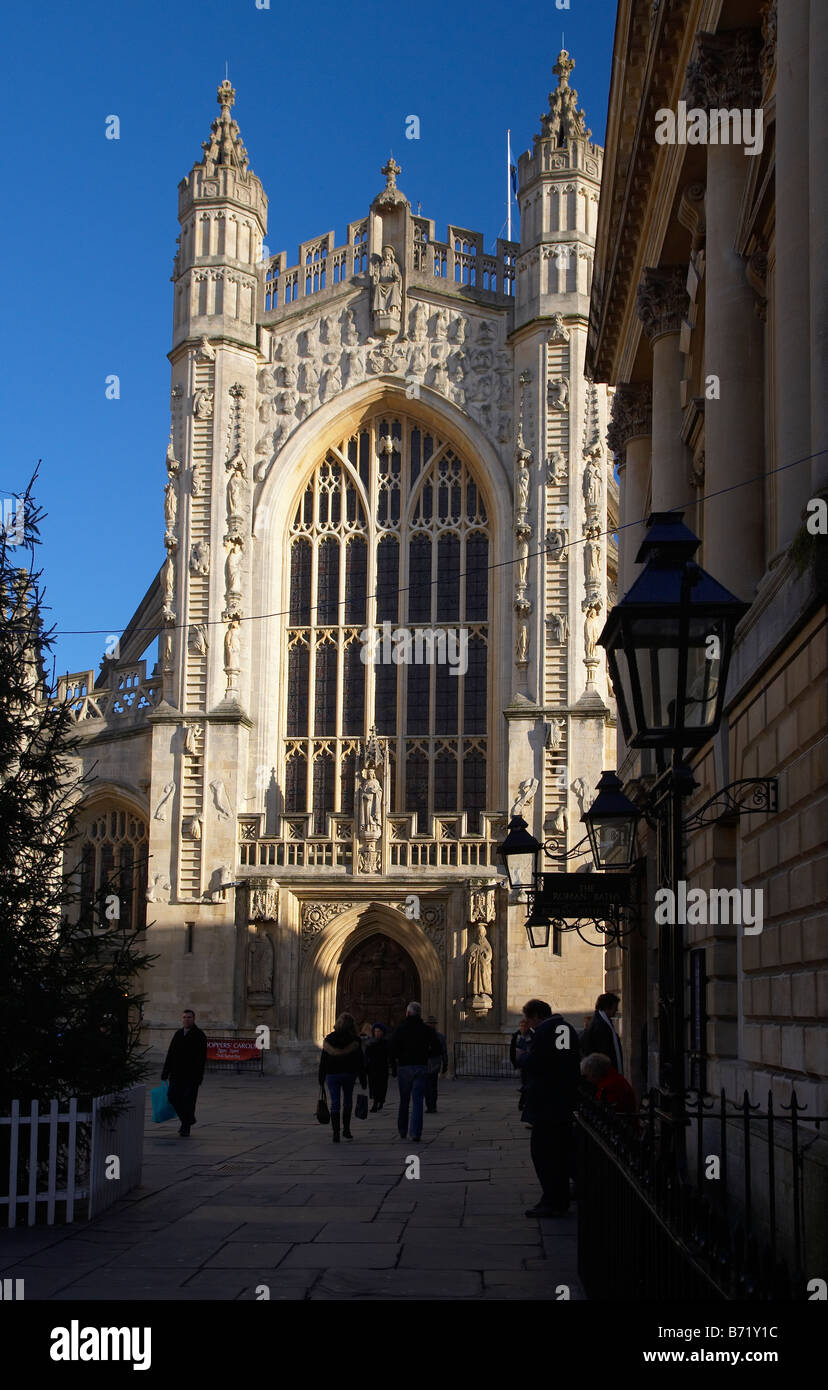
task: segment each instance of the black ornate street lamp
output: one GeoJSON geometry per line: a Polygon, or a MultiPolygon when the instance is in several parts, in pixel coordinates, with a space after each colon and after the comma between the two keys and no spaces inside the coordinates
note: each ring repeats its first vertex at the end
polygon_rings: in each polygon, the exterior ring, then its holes
{"type": "Polygon", "coordinates": [[[527,822],[517,814],[509,822],[507,836],[497,848],[498,856],[503,859],[510,888],[522,891],[535,891],[539,857],[542,847],[539,841],[529,832],[527,822]]]}
{"type": "Polygon", "coordinates": [[[603,771],[597,787],[597,795],[591,806],[580,818],[585,825],[596,869],[600,871],[629,871],[636,857],[636,830],[642,811],[623,793],[623,785],[614,771],[603,771]]]}
{"type": "Polygon", "coordinates": [[[536,893],[530,915],[525,924],[530,945],[533,949],[548,948],[552,926],[550,917],[543,909],[541,905],[541,895],[536,893]]]}

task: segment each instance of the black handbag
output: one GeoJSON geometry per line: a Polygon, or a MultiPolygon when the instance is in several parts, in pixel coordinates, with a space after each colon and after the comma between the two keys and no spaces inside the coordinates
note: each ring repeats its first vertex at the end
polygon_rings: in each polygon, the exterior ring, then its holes
{"type": "Polygon", "coordinates": [[[355,1116],[358,1120],[367,1118],[368,1112],[368,1098],[367,1093],[361,1092],[356,1096],[355,1111],[355,1116]]]}
{"type": "Polygon", "coordinates": [[[324,1083],[320,1088],[320,1093],[316,1109],[316,1118],[319,1123],[326,1126],[330,1121],[330,1113],[326,1097],[324,1083]]]}

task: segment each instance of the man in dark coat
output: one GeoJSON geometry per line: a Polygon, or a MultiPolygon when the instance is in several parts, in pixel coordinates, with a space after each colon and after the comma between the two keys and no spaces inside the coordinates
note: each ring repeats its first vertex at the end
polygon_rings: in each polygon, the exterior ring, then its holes
{"type": "Polygon", "coordinates": [[[445,1075],[448,1068],[448,1057],[446,1036],[437,1029],[437,1017],[431,1014],[427,1021],[427,1026],[433,1028],[441,1047],[441,1055],[430,1058],[428,1063],[425,1090],[425,1103],[426,1113],[437,1113],[438,1079],[440,1074],[445,1075]]]}
{"type": "Polygon", "coordinates": [[[373,1102],[370,1112],[374,1113],[382,1109],[387,1093],[389,1066],[389,1051],[386,1039],[386,1025],[377,1022],[371,1026],[371,1039],[365,1049],[365,1065],[368,1081],[369,1094],[373,1102]]]}
{"type": "Polygon", "coordinates": [[[428,1060],[441,1055],[441,1046],[435,1032],[423,1021],[421,1006],[418,1002],[410,1002],[407,1007],[405,1019],[394,1032],[389,1047],[392,1075],[398,1076],[400,1098],[397,1122],[400,1140],[407,1139],[410,1107],[411,1109],[411,1142],[419,1142],[422,1134],[424,1100],[428,1060]]]}
{"type": "Polygon", "coordinates": [[[529,1047],[515,1056],[525,1081],[524,1120],[531,1124],[530,1154],[542,1189],[540,1204],[526,1212],[527,1217],[556,1217],[566,1215],[569,1205],[569,1175],[572,1144],[572,1120],[580,1077],[580,1062],[577,1033],[561,1015],[553,1013],[547,1002],[533,999],[527,1002],[523,1011],[531,1030],[529,1047]]]}
{"type": "Polygon", "coordinates": [[[611,993],[603,993],[596,1000],[595,1011],[582,1037],[582,1053],[585,1057],[597,1052],[608,1056],[618,1072],[623,1074],[623,1055],[620,1041],[611,1021],[617,1013],[620,997],[611,993]]]}
{"type": "Polygon", "coordinates": [[[162,1081],[169,1079],[168,1098],[182,1123],[178,1132],[181,1137],[189,1137],[191,1125],[195,1123],[195,1107],[198,1090],[203,1079],[207,1050],[207,1037],[195,1024],[195,1016],[193,1010],[184,1010],[182,1016],[182,1028],[175,1033],[169,1047],[161,1077],[162,1081]]]}

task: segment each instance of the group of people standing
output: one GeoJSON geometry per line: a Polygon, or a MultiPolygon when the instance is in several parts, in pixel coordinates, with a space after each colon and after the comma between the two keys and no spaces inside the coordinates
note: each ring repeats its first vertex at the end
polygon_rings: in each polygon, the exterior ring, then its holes
{"type": "Polygon", "coordinates": [[[541,1188],[541,1202],[525,1212],[528,1217],[560,1217],[567,1214],[570,1202],[570,1177],[576,1177],[573,1144],[573,1114],[582,1077],[595,1087],[597,1099],[627,1114],[636,1111],[634,1092],[622,1075],[623,1058],[621,1044],[612,1022],[620,1002],[615,994],[600,994],[594,1012],[580,1036],[545,1000],[529,999],[511,1045],[512,1064],[521,1072],[521,1112],[524,1122],[531,1126],[530,1153],[541,1188]]]}
{"type": "Polygon", "coordinates": [[[334,1030],[324,1038],[318,1072],[319,1085],[328,1087],[333,1143],[354,1139],[350,1127],[353,1105],[353,1092],[357,1082],[370,1095],[372,1114],[382,1110],[387,1094],[389,1074],[398,1079],[399,1099],[397,1126],[400,1139],[420,1142],[422,1135],[424,1113],[435,1113],[437,1109],[438,1076],[447,1071],[448,1057],[445,1036],[436,1030],[437,1018],[423,1020],[421,1004],[413,1000],[407,1007],[405,1018],[389,1036],[385,1024],[372,1024],[370,1039],[364,1048],[352,1015],[344,1013],[337,1018],[334,1030]]]}

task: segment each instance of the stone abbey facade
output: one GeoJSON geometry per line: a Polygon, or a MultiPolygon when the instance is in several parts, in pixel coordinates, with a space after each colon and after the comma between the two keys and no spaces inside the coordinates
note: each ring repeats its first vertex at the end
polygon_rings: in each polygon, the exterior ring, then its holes
{"type": "Polygon", "coordinates": [[[126,914],[147,923],[147,948],[160,956],[147,979],[146,1041],[167,1032],[187,1004],[207,1029],[271,1028],[273,1064],[289,1071],[307,1063],[342,1006],[363,1022],[396,1019],[411,996],[438,1017],[451,1042],[501,1040],[530,993],[548,998],[578,1021],[603,986],[600,945],[565,932],[546,953],[528,948],[525,907],[510,901],[494,850],[516,808],[537,836],[567,850],[583,839],[579,819],[603,767],[614,765],[614,712],[596,639],[615,597],[617,490],[606,448],[607,390],[585,378],[584,363],[602,158],[568,83],[573,61],[562,51],[541,132],[519,162],[520,239],[485,253],[483,235],[454,225],[440,242],[433,221],[412,211],[389,158],[381,190],[338,246],[333,232],[301,244],[296,265],[264,248],[268,204],[231,113],[235,92],[225,80],[205,153],[179,185],[180,236],[174,266],[171,420],[163,504],[165,557],[157,576],[96,681],[92,672],[65,678],[90,779],[80,811],[83,889],[92,894],[120,868],[126,914]],[[158,664],[148,676],[141,656],[157,635],[158,664]]]}

